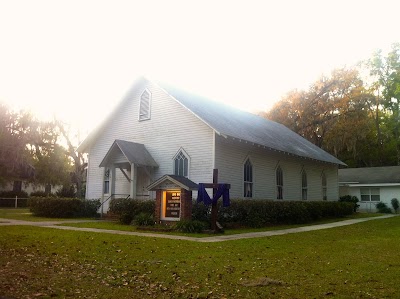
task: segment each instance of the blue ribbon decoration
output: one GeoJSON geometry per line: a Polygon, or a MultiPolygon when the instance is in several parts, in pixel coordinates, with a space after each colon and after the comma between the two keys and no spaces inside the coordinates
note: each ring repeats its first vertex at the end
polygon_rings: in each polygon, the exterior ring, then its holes
{"type": "Polygon", "coordinates": [[[226,207],[230,205],[230,202],[229,189],[226,184],[218,184],[218,187],[215,194],[212,199],[210,196],[209,196],[203,183],[199,183],[198,186],[198,195],[197,202],[204,202],[205,205],[208,205],[216,203],[218,199],[222,196],[223,198],[223,206],[226,207]]]}

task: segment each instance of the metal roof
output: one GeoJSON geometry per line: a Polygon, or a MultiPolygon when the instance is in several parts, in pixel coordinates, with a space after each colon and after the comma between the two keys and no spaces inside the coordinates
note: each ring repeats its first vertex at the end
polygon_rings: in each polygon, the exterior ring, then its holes
{"type": "Polygon", "coordinates": [[[147,166],[158,167],[158,165],[150,154],[147,150],[143,144],[136,143],[117,139],[114,142],[103,159],[99,166],[100,167],[106,167],[109,160],[115,150],[118,149],[123,153],[129,163],[133,163],[140,166],[147,166]]]}
{"type": "Polygon", "coordinates": [[[387,184],[400,183],[400,166],[388,166],[386,167],[377,167],[359,168],[355,168],[339,169],[338,174],[339,183],[344,184],[344,183],[353,184],[387,184]]]}
{"type": "Polygon", "coordinates": [[[171,96],[216,131],[220,135],[237,139],[260,145],[266,148],[279,151],[301,157],[331,163],[341,165],[346,165],[346,164],[320,148],[284,126],[280,124],[262,117],[232,107],[218,102],[212,101],[208,99],[176,88],[163,83],[157,83],[163,89],[171,96]]]}

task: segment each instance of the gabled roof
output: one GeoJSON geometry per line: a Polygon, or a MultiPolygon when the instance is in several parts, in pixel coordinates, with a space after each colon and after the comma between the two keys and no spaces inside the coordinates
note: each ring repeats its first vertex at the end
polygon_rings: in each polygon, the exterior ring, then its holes
{"type": "Polygon", "coordinates": [[[153,191],[159,189],[164,189],[164,187],[171,185],[169,184],[175,185],[179,187],[189,191],[198,189],[198,185],[189,179],[185,177],[176,175],[165,175],[160,178],[147,187],[148,191],[153,191]]]}
{"type": "Polygon", "coordinates": [[[207,99],[167,85],[162,83],[157,84],[180,103],[213,129],[220,135],[260,145],[266,148],[290,154],[301,157],[345,166],[346,164],[323,150],[286,127],[280,124],[262,117],[240,110],[224,104],[207,99]]]}
{"type": "Polygon", "coordinates": [[[158,165],[150,154],[147,150],[143,144],[136,143],[116,139],[103,159],[99,166],[100,167],[106,167],[108,161],[115,151],[119,149],[126,158],[129,163],[133,163],[139,166],[147,166],[158,167],[158,165]]]}
{"type": "Polygon", "coordinates": [[[120,100],[118,104],[114,106],[106,118],[95,127],[81,143],[78,147],[76,151],[84,153],[88,151],[88,149],[98,137],[104,130],[107,125],[115,119],[122,108],[124,102],[131,99],[130,94],[132,91],[140,87],[148,81],[143,77],[138,77],[134,82],[127,92],[125,96],[120,100]]]}
{"type": "MultiPolygon", "coordinates": [[[[345,166],[347,165],[341,161],[307,140],[280,124],[262,117],[229,106],[170,86],[162,83],[155,83],[175,100],[201,120],[217,133],[225,137],[247,142],[264,147],[264,148],[289,154],[304,158],[345,166]]],[[[115,109],[105,121],[84,140],[78,148],[78,151],[85,152],[101,132],[105,125],[120,111],[117,106],[115,109]]],[[[137,88],[149,81],[144,78],[140,78],[134,84],[132,89],[137,88]]],[[[127,97],[122,101],[131,100],[131,97],[127,97]]]]}
{"type": "Polygon", "coordinates": [[[386,167],[377,167],[359,168],[355,168],[339,169],[338,174],[339,183],[342,184],[356,185],[357,184],[400,184],[400,166],[388,166],[386,167]]]}

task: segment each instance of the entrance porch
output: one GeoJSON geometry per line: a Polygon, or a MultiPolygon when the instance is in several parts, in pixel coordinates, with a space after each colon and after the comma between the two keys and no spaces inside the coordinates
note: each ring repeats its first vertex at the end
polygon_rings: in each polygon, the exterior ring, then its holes
{"type": "Polygon", "coordinates": [[[129,197],[135,199],[150,199],[149,192],[146,187],[151,184],[154,170],[158,165],[143,144],[136,143],[122,140],[115,140],[105,156],[99,166],[104,169],[104,180],[102,188],[102,200],[101,212],[108,212],[109,203],[112,198],[129,197]]]}

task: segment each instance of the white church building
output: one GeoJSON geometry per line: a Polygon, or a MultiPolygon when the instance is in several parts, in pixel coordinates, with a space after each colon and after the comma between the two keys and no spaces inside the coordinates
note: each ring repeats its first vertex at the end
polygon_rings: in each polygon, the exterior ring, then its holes
{"type": "Polygon", "coordinates": [[[123,99],[109,115],[79,146],[78,151],[88,153],[88,163],[86,199],[100,198],[104,201],[114,197],[123,197],[155,199],[155,191],[148,191],[147,187],[166,174],[185,177],[195,183],[212,182],[213,169],[218,169],[219,182],[230,183],[230,198],[277,200],[338,200],[339,195],[338,176],[338,166],[345,164],[284,126],[259,116],[162,84],[142,78],[136,81],[123,99]]]}

